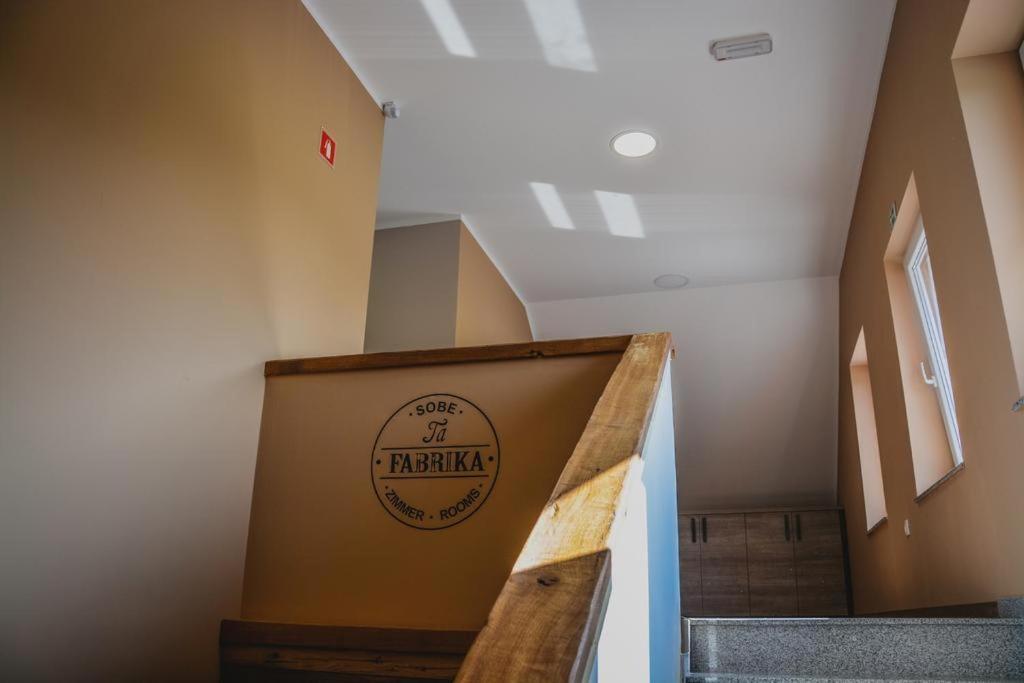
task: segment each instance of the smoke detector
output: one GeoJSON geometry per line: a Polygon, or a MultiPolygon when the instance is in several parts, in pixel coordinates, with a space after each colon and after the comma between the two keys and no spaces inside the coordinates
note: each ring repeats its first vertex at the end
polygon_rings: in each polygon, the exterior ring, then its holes
{"type": "Polygon", "coordinates": [[[653,281],[656,287],[663,289],[676,289],[684,287],[689,283],[689,278],[683,275],[677,274],[664,274],[656,277],[653,281]]]}
{"type": "Polygon", "coordinates": [[[738,37],[716,40],[710,45],[710,51],[715,60],[724,61],[762,55],[771,53],[773,48],[771,36],[767,32],[738,37]]]}

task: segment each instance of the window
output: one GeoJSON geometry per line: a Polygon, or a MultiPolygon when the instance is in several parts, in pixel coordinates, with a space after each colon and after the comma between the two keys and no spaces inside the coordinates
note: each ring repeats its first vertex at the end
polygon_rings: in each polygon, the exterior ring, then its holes
{"type": "Polygon", "coordinates": [[[963,465],[948,364],[931,265],[929,245],[926,241],[915,177],[911,174],[903,199],[899,207],[883,260],[898,354],[900,375],[918,501],[930,494],[963,465]]]}
{"type": "Polygon", "coordinates": [[[950,375],[939,310],[923,222],[920,217],[907,249],[904,264],[927,351],[927,357],[919,360],[921,380],[934,389],[941,412],[954,463],[958,465],[963,461],[962,450],[950,375]]]}
{"type": "Polygon", "coordinates": [[[953,53],[952,65],[979,192],[1008,333],[1013,366],[1006,369],[1016,381],[1016,388],[990,387],[1007,399],[1007,407],[1024,416],[1024,192],[1020,192],[1024,184],[1024,46],[1013,46],[1004,27],[1024,25],[1024,2],[1006,3],[1001,11],[993,12],[985,10],[989,3],[971,2],[953,53]]]}
{"type": "Polygon", "coordinates": [[[850,361],[851,384],[865,511],[866,530],[869,534],[886,519],[886,511],[873,399],[864,329],[862,328],[850,361]]]}

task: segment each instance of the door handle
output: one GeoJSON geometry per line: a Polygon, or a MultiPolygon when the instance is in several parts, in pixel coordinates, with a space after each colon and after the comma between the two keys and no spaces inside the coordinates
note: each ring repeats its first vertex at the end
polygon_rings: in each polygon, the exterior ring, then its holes
{"type": "Polygon", "coordinates": [[[800,514],[795,514],[796,536],[796,541],[802,541],[801,534],[801,519],[800,514]]]}
{"type": "Polygon", "coordinates": [[[784,518],[784,535],[786,541],[790,541],[791,537],[790,526],[790,522],[789,515],[785,513],[784,518]]]}
{"type": "Polygon", "coordinates": [[[701,519],[702,539],[703,543],[707,543],[708,539],[707,525],[707,521],[706,517],[702,517],[701,519]]]}
{"type": "Polygon", "coordinates": [[[692,517],[690,519],[691,543],[697,543],[696,518],[692,517]]]}
{"type": "Polygon", "coordinates": [[[929,376],[926,370],[924,361],[920,361],[920,369],[923,380],[926,384],[933,387],[937,387],[937,379],[933,376],[929,376]]]}

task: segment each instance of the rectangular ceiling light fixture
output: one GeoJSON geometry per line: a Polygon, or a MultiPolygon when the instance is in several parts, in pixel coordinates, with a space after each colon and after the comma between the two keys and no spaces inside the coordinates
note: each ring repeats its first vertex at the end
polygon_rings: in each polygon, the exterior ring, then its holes
{"type": "Polygon", "coordinates": [[[717,40],[711,44],[710,51],[713,57],[718,61],[724,61],[762,55],[771,53],[773,48],[771,36],[767,32],[739,37],[717,40]]]}

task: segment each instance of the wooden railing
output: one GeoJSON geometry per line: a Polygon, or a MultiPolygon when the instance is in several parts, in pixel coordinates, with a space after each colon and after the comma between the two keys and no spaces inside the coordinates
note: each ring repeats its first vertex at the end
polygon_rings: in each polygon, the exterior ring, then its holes
{"type": "Polygon", "coordinates": [[[313,374],[360,370],[456,364],[538,358],[621,352],[627,349],[634,337],[626,335],[593,338],[520,343],[485,346],[449,348],[413,351],[383,352],[367,354],[267,361],[263,374],[267,377],[283,375],[313,374]]]}
{"type": "Polygon", "coordinates": [[[589,681],[610,596],[612,553],[616,551],[613,531],[631,504],[640,505],[641,501],[629,501],[631,484],[641,476],[643,449],[671,350],[669,334],[645,334],[633,336],[597,405],[550,498],[531,533],[484,626],[468,652],[455,680],[460,683],[502,681],[589,681]]]}

